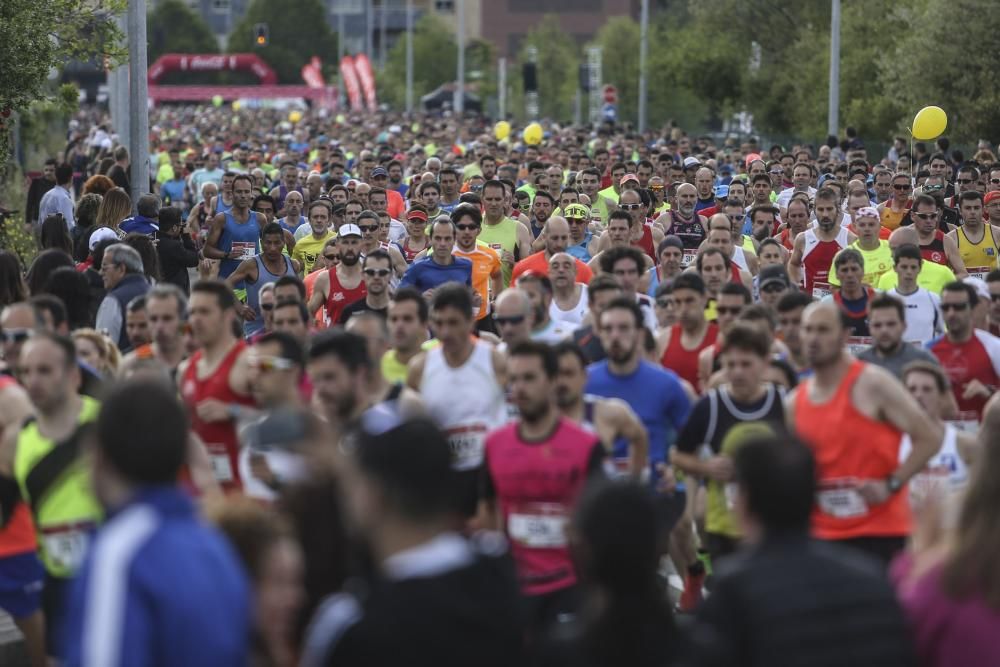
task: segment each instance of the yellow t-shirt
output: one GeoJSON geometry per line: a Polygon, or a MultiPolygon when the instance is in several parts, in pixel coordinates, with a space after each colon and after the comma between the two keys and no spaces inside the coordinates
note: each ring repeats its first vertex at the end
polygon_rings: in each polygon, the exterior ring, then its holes
{"type": "Polygon", "coordinates": [[[328,240],[336,237],[336,232],[329,230],[324,236],[317,240],[312,233],[298,240],[295,245],[292,254],[292,258],[299,261],[302,266],[302,274],[307,275],[312,272],[317,257],[323,250],[328,240]]]}
{"type": "Polygon", "coordinates": [[[381,371],[385,380],[391,384],[400,383],[405,383],[408,372],[408,366],[398,361],[395,350],[391,349],[385,352],[381,360],[381,371]]]}
{"type": "MultiPolygon", "coordinates": [[[[949,267],[924,260],[921,265],[921,269],[916,281],[918,286],[936,294],[940,295],[945,285],[956,280],[955,275],[949,267]]],[[[894,269],[882,275],[876,288],[882,291],[887,291],[896,287],[898,283],[898,276],[894,269]]]]}
{"type": "MultiPolygon", "coordinates": [[[[855,249],[862,254],[864,261],[864,275],[862,279],[863,283],[872,287],[877,287],[882,276],[888,272],[892,272],[894,266],[891,249],[887,240],[880,240],[878,249],[872,250],[866,250],[860,247],[858,240],[848,246],[855,249]]],[[[835,269],[836,255],[830,268],[828,281],[830,285],[839,287],[840,283],[836,276],[835,269]]]]}

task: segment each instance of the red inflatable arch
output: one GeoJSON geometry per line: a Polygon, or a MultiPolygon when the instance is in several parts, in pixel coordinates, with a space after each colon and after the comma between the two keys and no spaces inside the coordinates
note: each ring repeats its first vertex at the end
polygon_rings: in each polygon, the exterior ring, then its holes
{"type": "Polygon", "coordinates": [[[257,76],[261,85],[277,85],[277,76],[274,70],[256,54],[248,53],[240,54],[165,54],[158,58],[148,69],[148,83],[155,86],[167,72],[182,71],[200,72],[205,71],[249,71],[257,76]]]}

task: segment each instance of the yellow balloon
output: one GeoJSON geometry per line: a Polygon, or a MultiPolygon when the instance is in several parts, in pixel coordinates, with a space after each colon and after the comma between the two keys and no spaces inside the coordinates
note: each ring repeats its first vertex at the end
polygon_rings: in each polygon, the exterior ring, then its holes
{"type": "Polygon", "coordinates": [[[525,127],[523,134],[523,139],[526,144],[531,145],[536,145],[541,143],[543,136],[543,130],[540,124],[536,123],[532,123],[525,127]]]}
{"type": "Polygon", "coordinates": [[[294,110],[289,113],[288,119],[290,123],[298,123],[302,118],[302,114],[299,110],[294,110]]]}
{"type": "Polygon", "coordinates": [[[239,111],[241,107],[241,102],[238,100],[234,100],[231,104],[232,110],[235,111],[239,111]]]}
{"type": "Polygon", "coordinates": [[[938,106],[927,106],[920,110],[916,115],[913,122],[912,131],[913,137],[918,140],[932,140],[942,135],[947,127],[948,120],[946,112],[938,106]]]}
{"type": "Polygon", "coordinates": [[[509,122],[504,120],[496,122],[494,130],[495,137],[498,141],[506,139],[510,135],[511,127],[509,122]]]}

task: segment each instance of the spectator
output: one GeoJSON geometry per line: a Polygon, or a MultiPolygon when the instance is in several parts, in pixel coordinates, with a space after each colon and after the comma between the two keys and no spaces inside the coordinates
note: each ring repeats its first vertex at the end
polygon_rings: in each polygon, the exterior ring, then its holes
{"type": "Polygon", "coordinates": [[[73,256],[75,261],[80,262],[85,261],[88,254],[88,245],[90,236],[96,227],[97,215],[103,199],[103,195],[93,194],[86,194],[78,201],[75,213],[77,224],[71,232],[74,236],[74,247],[73,256]]]}
{"type": "Polygon", "coordinates": [[[92,305],[89,283],[85,275],[70,267],[60,267],[51,273],[44,287],[44,292],[59,298],[66,308],[68,327],[70,331],[93,326],[96,312],[96,306],[92,305]]]}
{"type": "Polygon", "coordinates": [[[120,223],[131,215],[132,207],[131,201],[126,191],[119,188],[115,188],[109,191],[104,197],[98,211],[96,227],[106,227],[112,229],[121,238],[125,235],[120,229],[120,223]]]}
{"type": "Polygon", "coordinates": [[[40,220],[39,211],[40,203],[44,195],[50,190],[55,187],[55,173],[57,162],[55,159],[51,158],[45,161],[41,176],[37,178],[32,179],[28,192],[25,213],[25,218],[27,223],[34,225],[40,220]]]}
{"type": "Polygon", "coordinates": [[[116,187],[113,181],[103,174],[96,174],[86,180],[83,187],[83,195],[96,194],[102,197],[107,194],[107,192],[116,187]]]}
{"type": "Polygon", "coordinates": [[[27,272],[26,278],[29,295],[35,295],[43,292],[45,283],[51,274],[58,268],[64,266],[74,267],[72,257],[62,249],[48,249],[40,252],[32,262],[27,272]]]}
{"type": "Polygon", "coordinates": [[[117,375],[121,361],[121,355],[117,347],[111,339],[101,332],[91,328],[81,328],[73,331],[72,336],[77,352],[77,358],[105,378],[112,378],[117,375]]]}
{"type": "Polygon", "coordinates": [[[73,168],[67,164],[60,164],[56,166],[55,173],[56,186],[44,194],[39,205],[38,219],[43,221],[53,214],[61,214],[70,230],[75,224],[72,188],[73,168]]]}
{"type": "Polygon", "coordinates": [[[26,300],[28,296],[27,286],[25,282],[21,262],[16,253],[0,248],[0,309],[13,303],[26,300]]]}
{"type": "Polygon", "coordinates": [[[41,224],[39,230],[39,247],[41,250],[52,249],[60,250],[71,256],[73,252],[73,242],[65,220],[61,214],[51,214],[41,224]]]}
{"type": "Polygon", "coordinates": [[[139,253],[132,247],[123,243],[117,243],[108,247],[105,251],[101,265],[100,272],[107,293],[100,305],[96,320],[96,328],[105,332],[117,345],[122,352],[130,351],[131,346],[125,325],[125,310],[128,303],[135,297],[146,293],[150,286],[143,274],[143,264],[139,253]]]}
{"type": "Polygon", "coordinates": [[[145,235],[155,238],[159,231],[158,218],[161,205],[161,201],[159,197],[153,194],[143,194],[136,202],[136,215],[126,218],[120,223],[119,228],[127,234],[134,233],[145,235]]]}
{"type": "Polygon", "coordinates": [[[152,285],[160,281],[161,275],[157,248],[150,236],[135,232],[127,233],[124,239],[124,243],[135,249],[139,254],[143,263],[143,272],[148,282],[152,285]]]}
{"type": "Polygon", "coordinates": [[[190,288],[189,268],[197,267],[199,262],[198,252],[190,235],[184,233],[180,209],[168,205],[159,210],[159,235],[156,247],[160,271],[161,281],[176,285],[186,294],[190,288]]]}

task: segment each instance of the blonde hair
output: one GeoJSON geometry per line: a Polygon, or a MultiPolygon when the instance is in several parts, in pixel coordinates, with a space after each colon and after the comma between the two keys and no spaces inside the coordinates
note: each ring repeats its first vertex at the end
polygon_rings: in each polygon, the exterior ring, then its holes
{"type": "Polygon", "coordinates": [[[119,224],[132,214],[132,203],[127,193],[121,187],[116,187],[106,193],[97,212],[96,227],[107,227],[115,230],[119,230],[119,224]]]}
{"type": "Polygon", "coordinates": [[[74,342],[81,339],[89,341],[97,348],[103,367],[96,369],[109,377],[117,375],[121,362],[121,355],[116,344],[106,335],[92,328],[80,328],[71,333],[74,342]]]}

